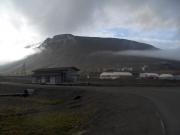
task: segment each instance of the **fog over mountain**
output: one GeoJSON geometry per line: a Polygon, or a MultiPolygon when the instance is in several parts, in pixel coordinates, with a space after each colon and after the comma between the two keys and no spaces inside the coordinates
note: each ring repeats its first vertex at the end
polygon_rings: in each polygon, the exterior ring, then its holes
{"type": "Polygon", "coordinates": [[[134,51],[135,50],[126,51],[115,53],[115,55],[119,55],[132,56],[140,56],[144,57],[143,56],[145,57],[158,58],[173,60],[175,60],[180,61],[180,48],[176,49],[172,49],[168,50],[169,49],[163,50],[157,50],[153,51],[155,50],[151,51],[153,50],[134,51]]]}

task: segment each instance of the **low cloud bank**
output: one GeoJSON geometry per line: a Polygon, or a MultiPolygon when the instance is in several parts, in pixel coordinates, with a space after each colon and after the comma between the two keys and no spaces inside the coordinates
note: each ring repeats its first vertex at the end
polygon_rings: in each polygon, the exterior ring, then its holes
{"type": "Polygon", "coordinates": [[[132,51],[134,50],[130,51],[124,51],[116,53],[116,55],[120,55],[133,56],[142,56],[146,57],[159,58],[171,60],[175,60],[180,61],[180,48],[177,49],[165,50],[145,51],[132,51]]]}

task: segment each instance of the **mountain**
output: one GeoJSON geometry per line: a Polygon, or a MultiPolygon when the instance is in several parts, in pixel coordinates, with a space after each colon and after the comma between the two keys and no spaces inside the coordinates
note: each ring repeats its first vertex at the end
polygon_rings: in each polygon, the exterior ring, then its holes
{"type": "Polygon", "coordinates": [[[48,38],[37,48],[41,51],[24,59],[4,66],[0,68],[0,73],[9,74],[21,74],[25,69],[29,74],[33,70],[38,68],[55,67],[70,66],[74,66],[78,67],[82,70],[96,70],[99,68],[109,68],[121,66],[141,66],[145,64],[153,64],[158,63],[163,60],[152,58],[142,57],[128,56],[118,55],[117,53],[122,51],[133,50],[157,50],[159,49],[151,45],[134,41],[123,39],[110,38],[88,37],[75,36],[70,34],[63,34],[61,35],[57,35],[52,38],[48,38]]]}

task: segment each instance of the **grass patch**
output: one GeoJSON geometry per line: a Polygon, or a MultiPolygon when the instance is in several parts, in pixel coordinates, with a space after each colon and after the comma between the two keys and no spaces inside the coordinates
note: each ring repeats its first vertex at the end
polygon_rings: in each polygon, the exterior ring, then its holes
{"type": "Polygon", "coordinates": [[[8,97],[3,99],[8,101],[6,102],[10,104],[12,103],[16,103],[16,105],[24,104],[29,103],[27,104],[38,105],[36,106],[41,105],[56,105],[61,104],[65,102],[65,100],[60,98],[60,99],[45,98],[33,97],[8,97]]]}
{"type": "Polygon", "coordinates": [[[2,116],[0,119],[0,135],[47,135],[70,135],[79,131],[83,125],[85,123],[93,116],[95,112],[82,112],[58,111],[52,111],[48,112],[45,112],[31,115],[23,116],[16,116],[3,118],[2,116]]]}
{"type": "Polygon", "coordinates": [[[27,109],[20,107],[14,107],[10,106],[12,107],[1,107],[0,110],[0,117],[11,115],[15,115],[20,113],[24,113],[27,112],[27,109]]]}
{"type": "Polygon", "coordinates": [[[62,99],[46,99],[32,98],[26,98],[22,100],[27,101],[34,103],[44,105],[55,105],[60,104],[64,102],[62,99]]]}

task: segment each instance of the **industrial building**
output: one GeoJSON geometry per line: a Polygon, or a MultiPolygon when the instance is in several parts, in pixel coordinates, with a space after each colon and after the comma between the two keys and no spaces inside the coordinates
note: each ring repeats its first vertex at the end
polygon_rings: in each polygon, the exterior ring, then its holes
{"type": "Polygon", "coordinates": [[[174,80],[178,80],[179,82],[180,78],[180,75],[175,75],[174,78],[174,80]]]}
{"type": "Polygon", "coordinates": [[[170,74],[161,74],[159,77],[160,80],[175,80],[175,79],[174,75],[170,74]]]}
{"type": "Polygon", "coordinates": [[[159,74],[155,73],[140,73],[139,77],[142,79],[159,79],[159,74]]]}
{"type": "Polygon", "coordinates": [[[104,72],[100,74],[100,79],[112,79],[113,80],[114,79],[127,78],[134,76],[131,74],[133,73],[127,72],[104,72]]]}
{"type": "Polygon", "coordinates": [[[78,81],[79,75],[79,69],[75,67],[61,67],[57,68],[48,68],[38,69],[33,71],[32,79],[32,83],[43,84],[55,84],[68,83],[72,83],[78,81]]]}

